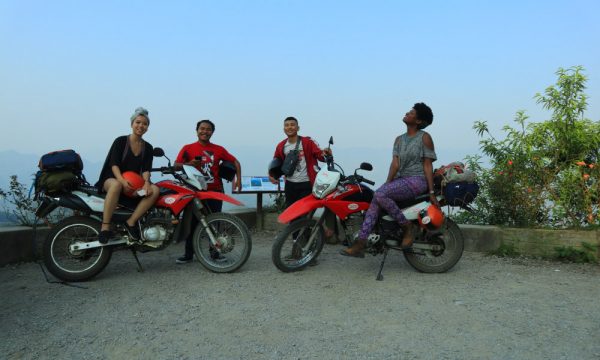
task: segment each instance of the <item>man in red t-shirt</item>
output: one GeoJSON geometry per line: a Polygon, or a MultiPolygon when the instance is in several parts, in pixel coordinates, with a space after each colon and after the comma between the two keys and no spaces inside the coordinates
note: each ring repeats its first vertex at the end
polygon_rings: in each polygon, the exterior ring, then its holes
{"type": "MultiPolygon", "coordinates": [[[[208,189],[206,190],[224,192],[223,184],[219,174],[219,167],[222,161],[228,161],[234,163],[236,170],[236,176],[234,180],[234,190],[241,191],[241,166],[237,159],[227,151],[224,147],[211,143],[210,140],[215,130],[215,124],[209,120],[202,120],[197,123],[196,129],[198,141],[184,146],[180,151],[175,161],[175,166],[180,167],[185,164],[193,166],[203,174],[207,182],[208,189]]],[[[184,256],[178,258],[176,262],[180,264],[189,262],[193,260],[193,246],[191,234],[186,240],[185,252],[184,256]]],[[[209,200],[205,202],[212,213],[222,211],[222,201],[218,200],[209,200]]]]}

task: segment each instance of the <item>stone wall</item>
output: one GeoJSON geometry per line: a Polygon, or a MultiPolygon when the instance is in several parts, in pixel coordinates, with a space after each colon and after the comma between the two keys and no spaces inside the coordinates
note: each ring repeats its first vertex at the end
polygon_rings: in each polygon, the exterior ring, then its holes
{"type": "MultiPolygon", "coordinates": [[[[600,258],[600,231],[564,230],[521,229],[490,226],[460,225],[465,239],[465,251],[486,252],[498,249],[502,244],[514,246],[520,254],[536,256],[551,256],[555,254],[555,247],[562,246],[569,246],[580,249],[583,242],[597,247],[597,258],[600,258]]],[[[13,263],[33,261],[35,256],[39,257],[41,253],[41,245],[49,230],[48,228],[39,228],[37,232],[36,251],[34,252],[33,230],[28,227],[2,227],[0,231],[0,266],[13,263]]],[[[277,213],[262,213],[262,228],[256,231],[264,230],[277,232],[282,230],[285,225],[277,223],[277,213]]],[[[251,228],[257,228],[257,217],[255,209],[241,209],[231,213],[241,218],[251,228]]],[[[339,243],[341,239],[334,237],[325,240],[331,244],[339,243]]]]}

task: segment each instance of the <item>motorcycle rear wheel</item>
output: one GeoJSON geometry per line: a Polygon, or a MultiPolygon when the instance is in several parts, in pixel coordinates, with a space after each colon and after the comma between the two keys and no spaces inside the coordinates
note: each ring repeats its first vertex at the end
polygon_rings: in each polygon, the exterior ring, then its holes
{"type": "Polygon", "coordinates": [[[50,232],[46,238],[43,245],[43,260],[46,267],[54,276],[64,281],[74,282],[87,280],[95,276],[105,268],[111,258],[112,250],[110,247],[101,247],[84,250],[71,250],[69,246],[76,242],[90,242],[97,241],[101,223],[94,219],[88,217],[78,216],[73,216],[65,219],[58,223],[50,232]]]}
{"type": "Polygon", "coordinates": [[[464,240],[463,235],[459,227],[451,219],[447,218],[442,228],[437,231],[426,234],[427,238],[424,240],[430,243],[443,246],[441,251],[425,251],[422,253],[404,251],[404,255],[408,263],[417,270],[426,273],[440,273],[445,272],[452,268],[459,261],[462,256],[464,245],[464,240]]]}
{"type": "Polygon", "coordinates": [[[239,218],[229,214],[223,213],[214,213],[207,216],[206,219],[209,228],[219,244],[216,250],[212,244],[206,228],[199,224],[194,231],[193,240],[194,250],[197,258],[204,267],[213,272],[220,273],[228,273],[233,272],[242,267],[249,257],[251,252],[252,246],[251,236],[245,223],[239,218]]]}
{"type": "Polygon", "coordinates": [[[298,271],[308,266],[310,262],[317,258],[324,246],[324,233],[322,227],[317,225],[316,220],[303,219],[290,223],[276,238],[272,247],[272,260],[275,266],[283,272],[291,272],[298,271]],[[311,247],[303,251],[302,248],[310,238],[311,234],[316,231],[315,236],[311,247]]]}

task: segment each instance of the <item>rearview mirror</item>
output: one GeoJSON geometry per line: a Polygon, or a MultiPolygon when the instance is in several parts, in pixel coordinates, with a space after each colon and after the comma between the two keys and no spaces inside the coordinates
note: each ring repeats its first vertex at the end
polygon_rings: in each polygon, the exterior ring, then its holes
{"type": "Polygon", "coordinates": [[[360,168],[361,170],[372,171],[373,168],[371,164],[366,162],[364,162],[360,164],[360,168]]]}
{"type": "Polygon", "coordinates": [[[333,139],[332,135],[331,137],[330,135],[329,144],[329,145],[333,145],[334,144],[333,139]]]}
{"type": "Polygon", "coordinates": [[[161,157],[165,156],[165,154],[162,148],[157,147],[153,149],[153,156],[156,157],[161,157]]]}

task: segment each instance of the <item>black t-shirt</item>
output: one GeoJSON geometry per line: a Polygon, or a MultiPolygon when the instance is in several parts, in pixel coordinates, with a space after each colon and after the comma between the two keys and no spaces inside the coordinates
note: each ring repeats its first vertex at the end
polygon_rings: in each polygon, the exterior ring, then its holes
{"type": "Polygon", "coordinates": [[[118,166],[121,172],[132,171],[142,174],[144,172],[149,171],[152,167],[153,153],[153,149],[152,145],[145,141],[143,151],[136,157],[128,146],[128,134],[115,139],[110,149],[102,169],[99,180],[95,185],[98,189],[103,190],[103,185],[106,179],[113,178],[112,166],[118,166]]]}

